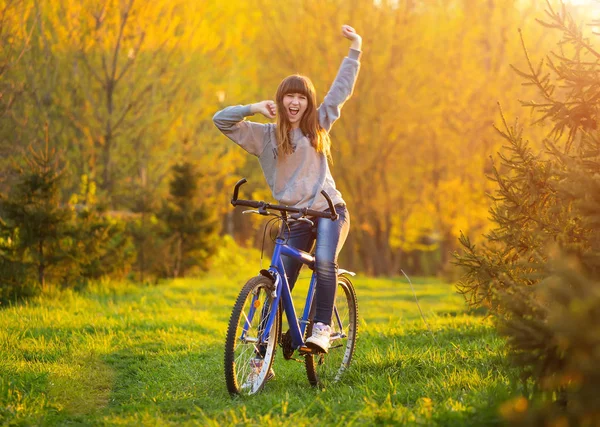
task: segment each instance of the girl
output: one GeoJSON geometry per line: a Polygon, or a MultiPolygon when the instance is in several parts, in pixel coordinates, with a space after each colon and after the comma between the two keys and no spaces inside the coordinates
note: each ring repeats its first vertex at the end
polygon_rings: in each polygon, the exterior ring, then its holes
{"type": "MultiPolygon", "coordinates": [[[[337,285],[337,258],[348,234],[350,218],[341,194],[336,188],[328,164],[331,159],[329,131],[333,123],[339,118],[341,107],[352,93],[360,65],[362,39],[351,26],[343,25],[341,34],[351,41],[349,54],[343,60],[337,75],[322,104],[317,109],[315,89],[311,81],[305,76],[291,75],[282,81],[277,90],[275,101],[267,100],[248,105],[231,106],[216,113],[213,120],[218,129],[248,152],[258,157],[265,177],[274,197],[280,204],[323,211],[329,208],[320,190],[325,190],[331,198],[339,216],[336,221],[324,218],[313,218],[316,230],[304,221],[292,221],[288,229],[281,230],[289,245],[309,252],[316,238],[315,255],[315,268],[317,273],[316,308],[312,336],[307,339],[307,344],[318,351],[327,352],[330,345],[330,326],[337,285]],[[270,119],[276,118],[276,124],[262,124],[244,120],[257,112],[270,119]]],[[[284,266],[291,288],[295,283],[302,263],[285,257],[284,266]]]]}

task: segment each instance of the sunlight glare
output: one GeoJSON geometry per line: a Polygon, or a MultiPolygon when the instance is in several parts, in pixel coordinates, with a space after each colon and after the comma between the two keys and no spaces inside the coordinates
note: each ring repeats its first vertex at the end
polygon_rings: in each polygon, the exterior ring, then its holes
{"type": "Polygon", "coordinates": [[[573,6],[579,9],[583,9],[586,13],[590,13],[590,18],[595,18],[600,17],[600,0],[565,0],[565,4],[573,6]]]}

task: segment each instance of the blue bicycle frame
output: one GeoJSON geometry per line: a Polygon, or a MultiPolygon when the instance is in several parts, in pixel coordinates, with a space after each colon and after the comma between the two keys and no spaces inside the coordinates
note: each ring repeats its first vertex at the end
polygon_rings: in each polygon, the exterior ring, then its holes
{"type": "MultiPolygon", "coordinates": [[[[281,300],[290,328],[293,348],[296,349],[306,346],[303,339],[309,320],[310,311],[315,293],[316,279],[316,274],[312,274],[303,314],[300,322],[298,322],[292,300],[290,286],[285,271],[282,259],[282,255],[289,256],[296,259],[309,266],[314,265],[315,260],[313,256],[306,252],[285,244],[285,240],[281,237],[277,237],[275,241],[275,246],[272,257],[271,265],[268,272],[274,279],[275,295],[273,302],[276,307],[281,300]]],[[[270,314],[264,329],[258,338],[260,344],[266,343],[273,325],[276,320],[277,310],[270,310],[270,314]]],[[[247,321],[241,336],[244,336],[257,307],[253,304],[249,313],[249,321],[247,321]]]]}

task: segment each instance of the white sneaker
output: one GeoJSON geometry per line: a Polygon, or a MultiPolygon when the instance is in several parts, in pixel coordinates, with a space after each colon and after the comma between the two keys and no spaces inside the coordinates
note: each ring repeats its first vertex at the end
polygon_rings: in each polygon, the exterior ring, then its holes
{"type": "Polygon", "coordinates": [[[307,345],[311,348],[315,350],[327,353],[330,346],[330,341],[331,329],[329,325],[326,325],[320,322],[318,322],[313,325],[312,334],[306,341],[307,345]]]}
{"type": "MultiPolygon", "coordinates": [[[[251,391],[255,388],[255,383],[258,379],[263,365],[264,360],[261,358],[254,358],[250,360],[250,372],[245,382],[241,385],[241,389],[245,391],[251,391]]],[[[272,367],[266,375],[266,381],[268,381],[275,377],[275,374],[272,367]]]]}

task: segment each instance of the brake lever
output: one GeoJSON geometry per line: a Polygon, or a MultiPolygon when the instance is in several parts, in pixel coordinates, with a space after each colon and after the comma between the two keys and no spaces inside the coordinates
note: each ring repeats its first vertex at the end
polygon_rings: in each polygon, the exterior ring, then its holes
{"type": "Polygon", "coordinates": [[[305,222],[311,225],[312,226],[314,226],[314,222],[311,220],[305,217],[303,213],[299,212],[297,213],[296,213],[289,215],[290,218],[294,220],[305,222]]]}
{"type": "Polygon", "coordinates": [[[296,219],[299,221],[305,222],[312,226],[314,226],[314,222],[311,220],[305,217],[303,217],[296,219]]]}
{"type": "Polygon", "coordinates": [[[243,213],[241,214],[248,214],[252,213],[261,215],[266,216],[278,216],[278,215],[273,213],[266,210],[261,211],[259,210],[245,210],[241,212],[243,213]]]}

